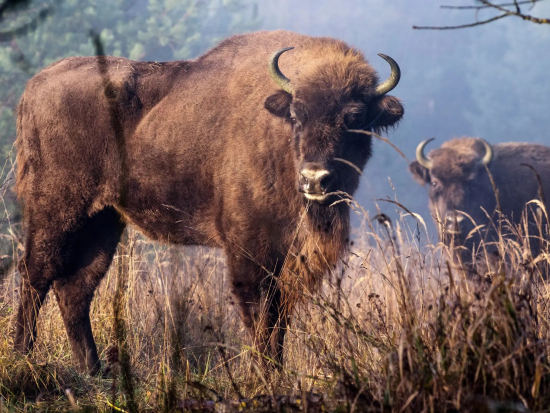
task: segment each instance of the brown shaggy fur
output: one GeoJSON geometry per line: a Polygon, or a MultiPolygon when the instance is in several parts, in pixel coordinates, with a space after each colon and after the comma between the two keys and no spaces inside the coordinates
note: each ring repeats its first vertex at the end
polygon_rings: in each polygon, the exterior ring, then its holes
{"type": "MultiPolygon", "coordinates": [[[[495,193],[486,170],[481,161],[485,153],[485,147],[479,138],[463,137],[444,142],[441,148],[431,150],[427,156],[434,164],[430,170],[420,165],[416,160],[410,164],[409,168],[416,181],[423,185],[429,184],[429,205],[436,224],[457,210],[466,212],[478,224],[486,225],[484,237],[489,241],[495,240],[496,234],[491,228],[487,214],[497,223],[498,218],[495,213],[497,205],[495,193]]],[[[513,224],[519,224],[527,202],[534,199],[540,199],[540,190],[537,178],[533,171],[522,164],[532,165],[541,177],[543,194],[548,201],[550,194],[550,148],[537,144],[512,142],[493,145],[493,158],[488,167],[498,191],[498,197],[503,215],[513,224]]],[[[474,226],[468,218],[461,222],[459,240],[470,251],[475,244],[479,245],[480,238],[475,236],[466,241],[466,237],[474,226]]],[[[533,239],[530,244],[533,255],[538,253],[539,242],[533,239]]],[[[471,256],[462,256],[465,262],[471,261],[471,256]]],[[[540,235],[536,230],[530,234],[535,237],[540,235]]]]}
{"type": "Polygon", "coordinates": [[[379,130],[395,124],[404,113],[397,98],[373,95],[378,78],[361,53],[336,40],[280,31],[251,33],[230,38],[196,60],[161,63],[137,62],[115,57],[73,57],[57,62],[30,79],[18,109],[18,194],[23,203],[27,237],[25,255],[19,266],[22,277],[21,303],[17,317],[15,347],[25,353],[33,348],[38,310],[50,287],[54,287],[75,359],[81,368],[96,372],[99,365],[88,313],[95,289],[108,269],[124,226],[131,223],[154,240],[187,245],[196,243],[225,249],[234,292],[240,304],[245,324],[250,328],[259,350],[281,361],[286,318],[279,316],[292,308],[294,288],[312,287],[337,264],[345,249],[350,216],[346,204],[308,202],[298,190],[300,164],[314,161],[336,172],[330,189],[354,193],[360,180],[355,170],[333,158],[343,158],[363,169],[371,153],[371,138],[347,132],[345,128],[366,128],[373,119],[379,119],[370,129],[379,130]],[[292,80],[293,95],[278,89],[268,75],[267,63],[271,53],[288,45],[296,48],[280,57],[280,69],[292,80]]]}

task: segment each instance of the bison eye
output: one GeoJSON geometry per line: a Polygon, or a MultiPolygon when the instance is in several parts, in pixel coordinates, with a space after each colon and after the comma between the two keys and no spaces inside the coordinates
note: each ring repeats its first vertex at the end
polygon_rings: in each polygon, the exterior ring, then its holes
{"type": "Polygon", "coordinates": [[[290,117],[290,121],[294,130],[297,131],[301,130],[302,126],[301,122],[295,117],[290,117]]]}
{"type": "Polygon", "coordinates": [[[352,113],[349,113],[344,115],[344,124],[346,128],[353,128],[356,119],[356,115],[352,113]]]}

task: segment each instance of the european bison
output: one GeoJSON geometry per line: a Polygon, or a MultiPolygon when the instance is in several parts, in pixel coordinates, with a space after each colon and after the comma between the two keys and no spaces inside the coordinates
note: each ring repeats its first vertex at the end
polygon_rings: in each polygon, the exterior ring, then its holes
{"type": "MultiPolygon", "coordinates": [[[[437,225],[442,224],[443,232],[450,236],[444,238],[447,242],[456,231],[458,244],[465,247],[461,256],[465,264],[473,264],[475,257],[470,254],[478,248],[482,239],[490,243],[497,240],[497,231],[499,218],[496,212],[497,206],[497,193],[501,213],[507,221],[501,229],[503,235],[510,232],[509,224],[520,224],[528,202],[541,197],[537,173],[542,179],[542,193],[550,197],[550,148],[541,145],[528,143],[504,143],[491,146],[484,139],[465,137],[444,142],[440,149],[431,150],[427,158],[424,154],[424,148],[432,139],[425,140],[418,145],[416,152],[416,160],[410,164],[409,169],[416,181],[423,185],[429,184],[429,207],[437,225]],[[483,225],[482,229],[473,231],[476,225],[483,225]]],[[[540,234],[536,225],[532,225],[529,241],[533,255],[537,255],[540,245],[540,234]]],[[[536,217],[530,214],[528,221],[534,224],[536,217]]]]}
{"type": "Polygon", "coordinates": [[[99,365],[88,313],[95,289],[107,271],[125,225],[132,224],[153,240],[170,243],[224,248],[231,276],[232,289],[241,307],[243,320],[253,335],[259,351],[281,361],[284,335],[295,289],[312,287],[334,266],[345,251],[349,225],[349,211],[345,203],[332,204],[339,191],[354,194],[360,176],[350,164],[362,169],[371,155],[371,138],[347,129],[380,130],[396,124],[404,113],[399,100],[386,94],[398,84],[400,73],[397,64],[389,57],[381,55],[391,65],[392,75],[382,83],[360,52],[335,39],[275,31],[233,36],[195,60],[160,63],[132,61],[114,57],[72,57],[53,64],[30,80],[19,104],[17,150],[18,173],[17,192],[23,203],[26,231],[26,250],[18,268],[22,276],[21,301],[16,320],[15,348],[24,353],[31,351],[36,335],[36,317],[49,288],[53,287],[63,317],[75,361],[81,369],[96,373],[99,365]]]}

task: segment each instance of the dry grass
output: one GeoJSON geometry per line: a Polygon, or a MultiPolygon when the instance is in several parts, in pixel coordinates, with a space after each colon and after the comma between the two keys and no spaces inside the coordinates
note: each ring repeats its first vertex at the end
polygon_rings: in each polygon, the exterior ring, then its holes
{"type": "MultiPolygon", "coordinates": [[[[93,409],[119,411],[132,411],[213,408],[214,404],[200,401],[276,395],[293,396],[292,407],[307,410],[358,411],[389,412],[501,412],[550,411],[549,293],[540,269],[547,261],[548,245],[535,265],[523,243],[503,237],[497,245],[502,262],[494,266],[494,256],[481,282],[474,282],[447,262],[448,252],[443,245],[427,243],[422,221],[406,215],[391,228],[386,221],[370,221],[364,211],[356,211],[365,218],[362,227],[355,230],[351,252],[339,269],[326,278],[321,293],[307,298],[308,306],[299,310],[287,335],[284,371],[266,378],[257,366],[249,338],[239,318],[238,309],[230,293],[227,270],[221,252],[202,248],[181,248],[150,244],[130,229],[92,305],[92,323],[99,351],[108,373],[104,378],[81,375],[74,370],[63,324],[54,299],[50,296],[40,314],[39,337],[33,356],[27,359],[12,352],[12,320],[18,301],[18,275],[12,272],[2,284],[0,298],[0,411],[93,409]]],[[[262,399],[257,398],[254,404],[235,404],[235,410],[260,409],[262,399]]],[[[17,226],[11,226],[11,241],[17,238],[17,226]]]]}

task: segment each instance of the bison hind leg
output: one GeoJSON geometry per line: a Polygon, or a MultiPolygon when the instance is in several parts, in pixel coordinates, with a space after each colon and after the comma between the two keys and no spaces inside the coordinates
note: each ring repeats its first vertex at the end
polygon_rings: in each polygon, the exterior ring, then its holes
{"type": "Polygon", "coordinates": [[[27,260],[24,258],[19,262],[18,269],[21,275],[20,294],[20,302],[16,318],[14,344],[14,348],[22,354],[29,354],[33,349],[36,336],[36,321],[41,307],[45,299],[51,285],[51,281],[47,279],[34,276],[35,272],[28,269],[27,260]]]}
{"type": "Polygon", "coordinates": [[[96,288],[108,269],[124,226],[117,212],[111,207],[102,210],[91,217],[77,211],[72,215],[74,220],[68,220],[66,215],[56,214],[51,211],[37,210],[28,211],[27,216],[28,221],[25,254],[19,265],[21,277],[21,300],[16,319],[14,345],[15,349],[24,354],[31,353],[36,336],[36,321],[42,304],[52,284],[57,298],[74,356],[80,368],[94,374],[98,368],[98,357],[90,326],[89,309],[96,288]],[[73,224],[67,229],[67,221],[73,224]]]}
{"type": "Polygon", "coordinates": [[[87,372],[93,375],[99,371],[100,364],[92,331],[89,311],[94,292],[110,266],[124,227],[119,215],[113,208],[105,208],[87,220],[83,227],[76,234],[74,246],[68,266],[63,277],[54,281],[53,287],[66,329],[72,352],[73,360],[82,372],[87,372]]]}

